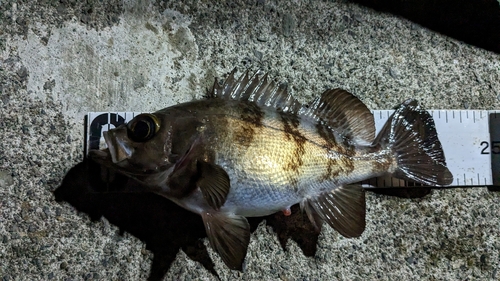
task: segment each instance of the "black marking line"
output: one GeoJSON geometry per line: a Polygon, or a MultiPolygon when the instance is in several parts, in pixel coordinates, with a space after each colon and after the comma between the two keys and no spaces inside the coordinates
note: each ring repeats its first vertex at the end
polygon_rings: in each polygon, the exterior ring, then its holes
{"type": "Polygon", "coordinates": [[[248,148],[252,143],[257,132],[257,130],[263,127],[263,119],[265,114],[260,107],[253,103],[246,102],[244,103],[240,103],[238,110],[240,114],[240,119],[243,121],[241,125],[236,128],[234,134],[234,141],[248,148]]]}
{"type": "Polygon", "coordinates": [[[295,148],[293,155],[295,157],[291,159],[288,163],[284,163],[284,170],[291,170],[297,172],[299,168],[303,165],[303,156],[305,153],[305,148],[304,146],[307,139],[304,136],[299,130],[300,120],[298,116],[281,112],[279,113],[283,127],[285,138],[289,141],[293,141],[295,148]]]}

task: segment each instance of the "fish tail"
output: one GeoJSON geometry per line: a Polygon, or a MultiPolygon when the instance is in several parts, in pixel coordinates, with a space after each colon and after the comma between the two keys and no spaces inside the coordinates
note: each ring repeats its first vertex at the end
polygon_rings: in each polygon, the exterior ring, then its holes
{"type": "Polygon", "coordinates": [[[385,148],[391,149],[394,155],[397,165],[392,175],[395,177],[433,186],[440,186],[452,184],[453,177],[446,165],[445,158],[440,141],[439,141],[432,116],[418,104],[417,100],[409,99],[400,105],[386,123],[376,138],[374,144],[378,144],[385,148]]]}

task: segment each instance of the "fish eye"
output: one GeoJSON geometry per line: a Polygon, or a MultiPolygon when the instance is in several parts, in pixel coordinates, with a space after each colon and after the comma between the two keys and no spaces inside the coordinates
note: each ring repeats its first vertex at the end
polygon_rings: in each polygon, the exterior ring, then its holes
{"type": "Polygon", "coordinates": [[[155,136],[158,131],[160,126],[159,121],[157,117],[151,114],[139,114],[127,124],[127,128],[128,136],[132,141],[139,142],[144,142],[149,140],[155,136]]]}

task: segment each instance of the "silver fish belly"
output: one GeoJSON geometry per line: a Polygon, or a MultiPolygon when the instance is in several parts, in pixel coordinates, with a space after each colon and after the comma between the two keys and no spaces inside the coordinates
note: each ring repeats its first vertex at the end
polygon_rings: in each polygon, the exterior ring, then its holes
{"type": "Polygon", "coordinates": [[[244,75],[236,79],[233,71],[222,85],[215,83],[210,98],[177,105],[149,114],[141,114],[128,123],[105,133],[108,149],[91,153],[93,159],[143,183],[146,188],[170,199],[179,205],[202,216],[210,243],[230,268],[240,269],[248,247],[250,232],[246,217],[267,215],[279,211],[289,214],[291,205],[299,204],[318,231],[324,221],[346,237],[359,237],[365,229],[365,192],[356,182],[386,174],[430,185],[449,185],[452,181],[452,175],[446,166],[445,159],[432,118],[415,100],[407,100],[398,107],[377,136],[372,115],[366,106],[355,96],[341,89],[328,90],[308,105],[302,105],[283,89],[265,77],[244,75]]]}

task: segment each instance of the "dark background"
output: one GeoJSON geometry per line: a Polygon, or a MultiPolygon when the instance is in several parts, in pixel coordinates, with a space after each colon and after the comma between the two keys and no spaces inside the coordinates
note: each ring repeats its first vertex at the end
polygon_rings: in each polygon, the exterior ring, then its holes
{"type": "Polygon", "coordinates": [[[430,29],[472,45],[494,52],[500,53],[500,3],[496,0],[349,0],[374,9],[378,11],[388,12],[397,15],[401,16],[430,29]]]}

